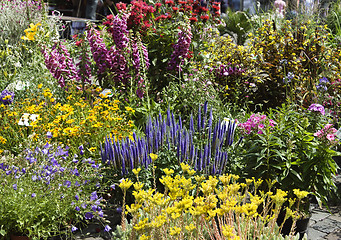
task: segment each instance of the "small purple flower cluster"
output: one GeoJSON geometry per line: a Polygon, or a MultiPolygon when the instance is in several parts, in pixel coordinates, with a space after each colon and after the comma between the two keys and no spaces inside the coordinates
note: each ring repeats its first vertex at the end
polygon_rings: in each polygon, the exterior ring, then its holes
{"type": "Polygon", "coordinates": [[[317,90],[322,91],[326,91],[328,90],[327,85],[329,83],[330,83],[328,79],[326,77],[322,77],[324,78],[319,79],[319,84],[316,86],[317,90]]]}
{"type": "Polygon", "coordinates": [[[319,112],[323,115],[325,115],[325,111],[324,107],[320,104],[311,104],[308,109],[309,111],[318,112],[319,112]]]}
{"type": "Polygon", "coordinates": [[[215,73],[218,78],[222,78],[230,76],[241,76],[245,71],[245,69],[243,69],[238,65],[234,66],[233,67],[231,63],[228,63],[228,65],[222,64],[220,66],[210,69],[211,71],[215,70],[215,73]]]}
{"type": "Polygon", "coordinates": [[[272,127],[274,127],[276,123],[275,122],[274,120],[270,119],[268,119],[266,115],[254,114],[252,114],[249,119],[245,122],[244,123],[240,123],[239,126],[241,129],[242,133],[248,135],[256,133],[259,134],[263,134],[264,129],[269,126],[272,127]]]}
{"type": "Polygon", "coordinates": [[[181,67],[180,66],[181,64],[188,55],[191,42],[192,35],[190,26],[187,27],[189,28],[181,30],[178,35],[178,39],[177,43],[173,46],[174,49],[172,55],[171,54],[171,59],[168,64],[168,70],[172,70],[181,71],[181,67]]]}
{"type": "Polygon", "coordinates": [[[330,124],[326,124],[324,128],[320,130],[313,134],[317,137],[326,143],[334,145],[338,143],[337,139],[335,139],[335,134],[337,131],[338,130],[332,127],[334,125],[330,124]]]}
{"type": "Polygon", "coordinates": [[[14,92],[9,91],[6,89],[2,91],[0,97],[0,102],[2,102],[2,104],[7,105],[12,104],[14,99],[14,92]]]}
{"type": "Polygon", "coordinates": [[[149,154],[158,152],[162,147],[166,147],[172,151],[176,151],[178,162],[184,162],[191,163],[196,171],[200,171],[213,175],[222,173],[228,161],[228,153],[223,149],[232,145],[234,137],[234,133],[238,123],[234,120],[219,121],[214,127],[212,124],[212,108],[207,119],[207,101],[202,111],[199,109],[197,124],[194,124],[194,120],[192,115],[190,120],[189,129],[186,129],[182,124],[181,116],[177,121],[168,108],[166,119],[162,117],[160,113],[156,119],[149,119],[146,128],[145,137],[138,138],[134,132],[133,136],[134,140],[127,139],[117,142],[110,138],[106,138],[104,146],[101,146],[101,156],[104,163],[110,164],[122,170],[122,175],[126,174],[133,169],[141,165],[147,168],[152,162],[149,154]],[[195,139],[199,136],[206,139],[207,143],[196,146],[195,139]]]}
{"type": "Polygon", "coordinates": [[[79,77],[77,73],[76,68],[72,60],[68,51],[64,45],[59,42],[52,47],[51,52],[48,52],[46,47],[45,46],[42,50],[42,54],[44,55],[45,59],[45,64],[47,68],[51,73],[53,77],[57,79],[59,84],[62,88],[65,87],[65,81],[68,80],[79,80],[79,77]]]}

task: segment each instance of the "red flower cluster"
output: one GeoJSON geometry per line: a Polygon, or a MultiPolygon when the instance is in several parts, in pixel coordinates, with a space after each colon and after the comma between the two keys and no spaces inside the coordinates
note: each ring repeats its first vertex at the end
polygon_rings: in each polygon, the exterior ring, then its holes
{"type": "MultiPolygon", "coordinates": [[[[209,18],[209,10],[206,6],[201,6],[200,2],[195,0],[178,0],[174,2],[173,0],[166,0],[165,2],[166,6],[167,6],[171,7],[174,12],[174,13],[181,12],[187,13],[189,15],[191,23],[195,23],[196,22],[200,19],[204,22],[206,22],[209,18]]],[[[166,19],[162,17],[158,17],[157,20],[164,19],[166,19]]],[[[220,6],[217,7],[220,9],[220,6]]],[[[216,5],[214,5],[215,7],[216,9],[216,5]]]]}
{"type": "Polygon", "coordinates": [[[136,0],[132,1],[131,6],[130,15],[127,21],[128,30],[129,29],[140,29],[143,31],[147,30],[151,25],[149,21],[150,15],[151,13],[155,12],[155,8],[153,6],[149,6],[148,4],[141,0],[136,0]]]}

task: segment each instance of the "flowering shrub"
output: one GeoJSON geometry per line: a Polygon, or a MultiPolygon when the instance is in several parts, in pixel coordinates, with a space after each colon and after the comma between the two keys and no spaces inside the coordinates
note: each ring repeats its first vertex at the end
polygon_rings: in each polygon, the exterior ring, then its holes
{"type": "MultiPolygon", "coordinates": [[[[0,122],[3,127],[0,130],[0,136],[7,141],[0,142],[0,150],[6,149],[17,153],[22,149],[17,149],[22,141],[26,139],[56,142],[61,142],[69,146],[72,153],[78,151],[78,146],[83,145],[87,154],[97,152],[99,143],[103,141],[108,133],[117,139],[121,139],[131,135],[135,124],[129,119],[134,110],[127,106],[122,111],[120,105],[120,101],[116,100],[112,100],[99,93],[103,90],[100,88],[88,90],[89,94],[87,99],[82,96],[83,91],[74,89],[77,87],[69,86],[68,96],[65,103],[58,102],[58,97],[53,94],[49,88],[41,89],[39,95],[28,98],[21,101],[17,101],[11,106],[0,104],[0,113],[4,117],[0,118],[0,122]],[[34,114],[38,115],[35,121],[29,121],[24,127],[18,124],[24,113],[30,115],[34,114]],[[45,135],[49,132],[49,138],[45,135]]],[[[42,84],[38,87],[42,88],[42,84]]]]}
{"type": "MultiPolygon", "coordinates": [[[[135,199],[134,203],[126,206],[127,212],[132,215],[131,223],[133,227],[129,235],[143,239],[155,238],[168,239],[249,239],[249,237],[268,238],[276,236],[276,239],[287,239],[288,237],[282,237],[280,233],[281,226],[276,226],[276,220],[283,205],[286,201],[292,201],[291,208],[287,208],[285,219],[292,217],[296,221],[299,217],[298,209],[299,203],[309,193],[295,189],[294,191],[299,202],[288,198],[288,193],[279,189],[274,193],[270,191],[260,192],[259,187],[263,180],[248,179],[244,182],[238,182],[239,176],[235,175],[225,174],[218,177],[206,177],[202,175],[196,175],[189,165],[181,163],[183,174],[174,174],[173,169],[162,169],[166,175],[159,180],[164,186],[164,192],[160,192],[155,189],[145,189],[144,184],[139,181],[135,183],[125,180],[125,184],[120,186],[124,192],[133,185],[133,195],[135,199]],[[273,207],[273,211],[269,210],[273,207]]],[[[298,239],[298,236],[291,235],[292,239],[298,239]]],[[[138,180],[139,169],[135,171],[138,180]]]]}
{"type": "Polygon", "coordinates": [[[79,159],[76,154],[72,159],[67,149],[60,146],[47,144],[42,147],[37,147],[33,150],[28,149],[23,153],[16,157],[8,156],[1,158],[0,169],[0,180],[1,188],[0,211],[1,217],[0,219],[1,231],[0,235],[19,234],[23,234],[35,239],[47,238],[56,234],[65,233],[69,234],[76,230],[79,222],[84,220],[89,220],[95,217],[103,218],[103,213],[101,207],[101,200],[97,194],[100,180],[99,171],[99,165],[90,159],[79,159]]]}
{"type": "Polygon", "coordinates": [[[313,193],[319,201],[326,202],[327,197],[330,192],[335,190],[335,185],[331,179],[336,172],[336,164],[332,157],[336,154],[332,147],[335,144],[326,139],[333,139],[333,135],[326,136],[335,132],[328,123],[324,130],[319,130],[329,119],[318,112],[303,111],[289,106],[283,106],[278,110],[269,112],[267,119],[272,119],[277,123],[274,125],[264,124],[264,129],[259,115],[256,121],[251,121],[242,128],[242,132],[246,132],[240,146],[241,148],[237,155],[241,160],[242,168],[239,170],[244,172],[244,177],[265,177],[276,181],[275,186],[284,190],[288,190],[300,187],[301,189],[313,193]],[[251,133],[259,131],[259,125],[261,125],[262,134],[247,134],[251,129],[251,133]]]}

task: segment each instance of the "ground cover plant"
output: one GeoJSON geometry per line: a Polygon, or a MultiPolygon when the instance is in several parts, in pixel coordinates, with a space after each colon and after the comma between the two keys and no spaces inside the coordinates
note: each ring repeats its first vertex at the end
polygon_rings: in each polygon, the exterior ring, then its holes
{"type": "MultiPolygon", "coordinates": [[[[117,14],[107,16],[97,25],[89,23],[85,31],[69,40],[59,39],[60,23],[56,17],[48,18],[41,2],[0,1],[0,5],[9,13],[0,17],[6,27],[0,34],[0,193],[0,236],[7,238],[12,234],[23,234],[35,239],[43,239],[63,233],[69,237],[95,218],[102,223],[102,228],[114,239],[296,239],[295,222],[308,216],[309,202],[312,197],[325,204],[336,189],[332,180],[338,168],[332,157],[337,155],[339,118],[340,49],[335,36],[338,26],[324,25],[324,19],[309,21],[308,15],[271,12],[251,16],[229,11],[220,19],[220,3],[208,0],[205,6],[195,1],[166,1],[146,2],[139,0],[129,4],[117,3],[117,14]],[[118,226],[109,223],[103,218],[105,210],[114,210],[121,213],[118,226]],[[286,237],[281,234],[284,225],[278,221],[280,214],[293,222],[286,237]],[[23,22],[16,24],[10,19],[23,13],[23,22]],[[238,23],[239,29],[231,29],[232,20],[238,23]]],[[[338,16],[336,4],[333,15],[338,16]]]]}

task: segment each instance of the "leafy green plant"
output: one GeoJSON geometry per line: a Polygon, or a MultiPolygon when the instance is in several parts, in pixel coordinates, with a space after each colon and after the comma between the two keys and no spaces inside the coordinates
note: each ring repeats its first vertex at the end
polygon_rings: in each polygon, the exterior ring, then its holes
{"type": "Polygon", "coordinates": [[[270,111],[268,115],[255,115],[240,126],[244,129],[244,141],[242,145],[243,150],[240,154],[240,159],[244,166],[242,170],[246,177],[263,177],[273,180],[277,182],[276,186],[284,190],[288,190],[300,187],[302,189],[310,192],[316,196],[319,201],[326,203],[328,196],[335,188],[332,178],[336,171],[337,165],[331,157],[338,154],[332,149],[336,143],[334,136],[336,130],[332,130],[330,125],[324,126],[329,120],[320,113],[313,110],[301,110],[293,108],[289,106],[283,106],[278,110],[270,111]],[[329,141],[323,135],[329,131],[329,141]],[[250,125],[254,126],[250,132],[246,131],[250,125]],[[255,121],[255,118],[264,120],[255,121]]]}
{"type": "Polygon", "coordinates": [[[248,32],[252,29],[252,24],[250,20],[250,15],[246,12],[239,11],[235,12],[230,9],[228,9],[227,14],[228,15],[222,16],[222,20],[225,22],[225,26],[221,25],[218,27],[218,31],[219,29],[221,35],[228,34],[232,37],[236,36],[236,43],[239,45],[243,45],[245,42],[248,36],[247,37],[248,32]]]}

